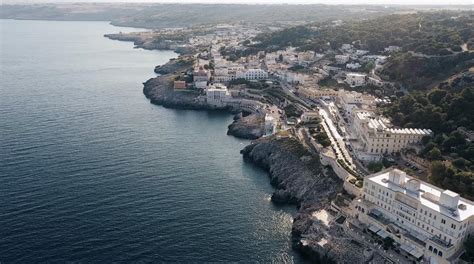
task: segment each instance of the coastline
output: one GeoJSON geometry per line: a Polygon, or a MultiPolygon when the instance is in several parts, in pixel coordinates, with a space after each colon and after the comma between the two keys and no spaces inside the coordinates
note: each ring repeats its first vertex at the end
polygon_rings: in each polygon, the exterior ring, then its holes
{"type": "MultiPolygon", "coordinates": [[[[293,132],[284,135],[278,134],[267,137],[262,137],[263,133],[255,133],[255,126],[263,125],[264,119],[260,118],[255,113],[243,117],[236,115],[233,123],[228,126],[228,134],[241,138],[254,139],[251,143],[242,149],[241,153],[245,161],[263,169],[268,173],[274,191],[271,197],[272,202],[276,204],[286,204],[295,205],[298,211],[293,221],[290,241],[293,249],[298,252],[305,258],[316,263],[333,263],[347,258],[342,256],[348,248],[343,246],[322,246],[313,242],[305,243],[307,237],[312,237],[316,242],[326,236],[318,230],[326,227],[321,225],[320,221],[314,218],[313,212],[326,209],[331,202],[342,189],[342,183],[338,177],[330,173],[325,172],[320,162],[318,153],[313,153],[303,144],[297,138],[293,132]]],[[[156,66],[155,71],[160,75],[144,82],[143,93],[149,99],[150,103],[169,108],[193,110],[224,111],[234,114],[241,111],[227,107],[223,108],[213,108],[198,99],[199,93],[191,90],[177,91],[172,88],[172,84],[174,73],[184,71],[189,65],[180,62],[186,57],[181,56],[161,66],[156,66]]]]}
{"type": "MultiPolygon", "coordinates": [[[[192,51],[182,51],[177,58],[171,59],[165,64],[156,66],[154,72],[159,75],[149,79],[143,83],[143,93],[150,103],[168,108],[205,111],[224,111],[235,115],[233,123],[229,125],[227,134],[240,138],[254,140],[242,149],[241,153],[245,161],[265,170],[269,176],[270,182],[274,189],[271,199],[272,203],[295,205],[297,209],[297,213],[293,220],[290,240],[292,248],[307,260],[317,263],[334,263],[355,260],[365,261],[351,244],[338,241],[328,233],[338,232],[339,226],[327,226],[314,216],[315,212],[328,209],[331,203],[343,190],[343,183],[333,172],[325,170],[320,162],[319,153],[315,153],[299,140],[294,130],[290,130],[286,133],[263,137],[264,131],[264,116],[258,113],[251,113],[247,115],[242,115],[243,110],[236,107],[224,107],[218,108],[210,106],[200,97],[201,93],[195,90],[174,90],[173,82],[179,73],[186,72],[193,64],[192,51]],[[322,245],[317,241],[329,241],[322,245]]],[[[154,49],[161,49],[155,46],[145,46],[138,36],[105,34],[104,37],[121,41],[134,41],[135,48],[154,49]]]]}

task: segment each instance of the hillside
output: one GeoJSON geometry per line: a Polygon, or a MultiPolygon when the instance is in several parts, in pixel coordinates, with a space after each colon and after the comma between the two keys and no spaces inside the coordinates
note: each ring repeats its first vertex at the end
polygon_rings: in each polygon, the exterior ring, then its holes
{"type": "Polygon", "coordinates": [[[122,3],[118,4],[106,3],[72,3],[70,4],[0,5],[0,18],[19,19],[68,20],[94,20],[111,21],[112,25],[147,28],[185,27],[209,24],[242,22],[254,24],[270,24],[274,26],[284,25],[285,26],[306,23],[313,21],[322,21],[342,19],[363,19],[408,10],[400,7],[366,6],[345,6],[315,5],[257,5],[235,4],[139,4],[122,3]]]}
{"type": "Polygon", "coordinates": [[[417,154],[431,162],[430,177],[430,182],[441,187],[453,190],[470,199],[474,199],[474,143],[466,138],[466,132],[474,131],[474,68],[453,76],[440,84],[434,89],[427,91],[411,93],[398,99],[385,110],[385,114],[391,118],[394,124],[403,127],[423,127],[432,129],[434,133],[433,137],[423,139],[423,149],[417,154]]]}

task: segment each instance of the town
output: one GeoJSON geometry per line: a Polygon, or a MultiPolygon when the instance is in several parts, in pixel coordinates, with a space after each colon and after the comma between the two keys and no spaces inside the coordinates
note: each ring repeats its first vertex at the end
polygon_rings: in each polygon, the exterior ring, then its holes
{"type": "MultiPolygon", "coordinates": [[[[401,47],[391,44],[375,54],[357,47],[357,40],[343,44],[336,49],[325,52],[303,51],[293,47],[271,51],[261,51],[246,55],[246,47],[254,42],[261,29],[239,24],[220,24],[200,34],[187,28],[169,29],[140,34],[132,37],[136,44],[147,47],[155,37],[172,35],[187,36],[176,40],[162,40],[159,47],[177,50],[183,53],[176,61],[189,65],[185,71],[173,72],[172,88],[174,94],[194,94],[193,101],[210,109],[231,109],[235,112],[243,112],[241,119],[257,115],[262,123],[261,133],[249,135],[251,139],[262,137],[293,137],[319,155],[320,162],[343,182],[344,193],[324,209],[313,213],[319,224],[318,230],[326,230],[324,238],[318,238],[316,242],[322,247],[342,239],[349,240],[363,249],[364,261],[371,263],[464,263],[461,257],[465,251],[463,244],[474,229],[474,203],[449,190],[440,188],[428,183],[429,165],[427,161],[414,154],[423,150],[422,141],[433,136],[433,131],[428,127],[405,128],[394,125],[381,109],[391,104],[395,92],[404,94],[403,87],[399,87],[393,82],[382,79],[378,74],[392,54],[399,52],[401,47]],[[341,227],[334,231],[333,225],[341,227]]],[[[116,39],[127,39],[127,34],[110,36],[116,39]]],[[[331,26],[338,26],[342,21],[333,21],[331,26]]],[[[309,242],[302,239],[302,245],[309,242]]]]}

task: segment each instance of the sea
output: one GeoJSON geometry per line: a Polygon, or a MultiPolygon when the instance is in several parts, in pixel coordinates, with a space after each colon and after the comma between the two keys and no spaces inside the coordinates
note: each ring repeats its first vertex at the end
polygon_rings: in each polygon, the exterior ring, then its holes
{"type": "Polygon", "coordinates": [[[133,43],[116,41],[102,37],[107,33],[138,31],[142,29],[116,27],[105,22],[0,20],[0,263],[124,263],[176,262],[185,263],[222,262],[257,263],[298,263],[303,260],[291,249],[290,234],[295,208],[290,206],[275,206],[270,200],[273,189],[265,172],[243,161],[239,151],[251,142],[226,135],[227,127],[232,121],[232,115],[225,112],[193,111],[169,109],[149,103],[142,93],[143,82],[155,76],[153,69],[178,55],[171,51],[151,51],[133,48],[133,43]]]}

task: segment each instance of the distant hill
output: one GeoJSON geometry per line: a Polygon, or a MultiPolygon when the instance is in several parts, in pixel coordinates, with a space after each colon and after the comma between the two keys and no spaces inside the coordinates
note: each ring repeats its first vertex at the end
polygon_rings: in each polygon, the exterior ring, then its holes
{"type": "Polygon", "coordinates": [[[408,10],[401,7],[367,6],[353,6],[311,5],[255,5],[233,4],[137,4],[123,3],[119,4],[105,3],[71,3],[65,4],[0,5],[0,18],[19,19],[60,20],[92,20],[111,21],[113,25],[148,28],[184,27],[209,24],[242,22],[255,24],[292,25],[314,21],[322,21],[344,19],[364,19],[408,10]]]}

